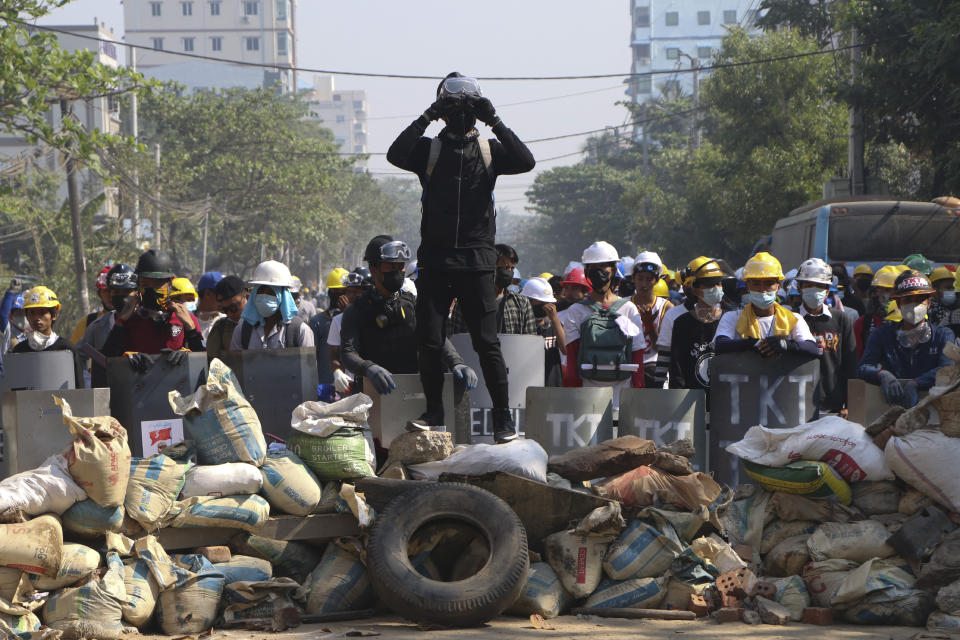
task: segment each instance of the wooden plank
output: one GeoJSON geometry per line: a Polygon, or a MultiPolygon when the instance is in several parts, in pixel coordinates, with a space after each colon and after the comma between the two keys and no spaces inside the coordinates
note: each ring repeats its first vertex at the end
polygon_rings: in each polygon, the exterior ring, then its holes
{"type": "MultiPolygon", "coordinates": [[[[278,516],[269,518],[254,534],[278,540],[324,540],[338,537],[360,535],[360,530],[352,514],[322,514],[303,517],[291,516],[278,516]]],[[[196,547],[226,544],[242,530],[226,528],[198,527],[194,528],[166,528],[158,531],[158,540],[167,551],[196,547]]]]}

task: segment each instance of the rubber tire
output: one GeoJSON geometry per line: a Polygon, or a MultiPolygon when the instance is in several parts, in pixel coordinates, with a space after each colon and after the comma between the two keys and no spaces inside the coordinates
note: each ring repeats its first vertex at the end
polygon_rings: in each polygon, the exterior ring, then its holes
{"type": "Polygon", "coordinates": [[[415,622],[452,627],[478,626],[498,616],[515,602],[526,583],[529,561],[526,531],[516,513],[501,499],[488,491],[463,483],[437,483],[410,491],[396,498],[376,518],[370,533],[367,548],[368,577],[381,601],[397,614],[415,622]],[[485,537],[492,554],[480,572],[465,580],[454,582],[434,581],[421,574],[411,565],[407,552],[410,537],[426,523],[451,518],[475,528],[485,537]]]}

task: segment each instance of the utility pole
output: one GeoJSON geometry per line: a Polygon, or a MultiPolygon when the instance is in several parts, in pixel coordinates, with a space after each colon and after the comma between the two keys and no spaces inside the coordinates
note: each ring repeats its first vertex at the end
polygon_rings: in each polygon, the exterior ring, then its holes
{"type": "Polygon", "coordinates": [[[153,236],[151,247],[158,252],[161,251],[160,211],[159,209],[160,191],[159,185],[160,181],[161,152],[159,142],[154,144],[154,156],[157,173],[155,188],[155,201],[153,204],[152,236],[153,236]]]}
{"type": "Polygon", "coordinates": [[[701,145],[701,138],[699,124],[699,59],[691,58],[693,89],[693,140],[694,150],[698,150],[701,145]]]}
{"type": "Polygon", "coordinates": [[[203,236],[202,257],[202,262],[201,273],[206,273],[207,257],[208,227],[210,207],[210,198],[208,193],[206,199],[206,210],[204,216],[203,236]]]}
{"type": "MultiPolygon", "coordinates": [[[[140,208],[139,185],[139,172],[134,168],[133,179],[134,185],[132,222],[132,235],[135,247],[139,248],[140,244],[140,208]]],[[[131,112],[130,116],[131,120],[131,134],[135,142],[138,137],[138,98],[136,92],[131,92],[131,98],[130,102],[131,112]]],[[[131,70],[136,72],[136,49],[131,46],[130,51],[131,70]]]]}
{"type": "MultiPolygon", "coordinates": [[[[89,303],[86,276],[86,265],[83,244],[82,226],[80,216],[78,181],[76,171],[76,166],[71,147],[66,154],[67,187],[73,239],[74,267],[76,277],[78,301],[82,315],[89,314],[89,303]]],[[[67,100],[61,98],[60,103],[61,119],[65,120],[68,116],[69,109],[67,100]]]]}
{"type": "MultiPolygon", "coordinates": [[[[865,148],[863,124],[863,113],[862,108],[858,103],[849,109],[848,173],[849,171],[851,195],[863,195],[865,191],[864,166],[864,154],[865,148]]],[[[861,51],[858,46],[858,34],[856,28],[852,28],[850,33],[851,43],[851,84],[855,84],[858,80],[861,51]]]]}

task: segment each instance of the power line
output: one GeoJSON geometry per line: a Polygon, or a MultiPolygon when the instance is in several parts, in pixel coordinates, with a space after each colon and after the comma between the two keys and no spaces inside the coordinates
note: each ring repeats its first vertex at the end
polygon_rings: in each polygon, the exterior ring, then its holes
{"type": "MultiPolygon", "coordinates": [[[[17,23],[32,28],[53,32],[115,45],[151,51],[158,53],[243,66],[331,75],[399,79],[424,80],[440,80],[439,76],[425,75],[348,71],[289,66],[280,64],[259,63],[229,59],[193,53],[159,50],[150,46],[112,40],[43,25],[33,24],[14,18],[4,18],[5,21],[17,23]]],[[[859,43],[801,53],[748,61],[720,63],[708,66],[698,67],[696,71],[706,71],[768,63],[834,53],[846,50],[869,47],[879,43],[907,37],[911,34],[902,34],[894,37],[866,43],[859,43]]],[[[479,76],[477,80],[488,81],[523,81],[578,80],[621,78],[635,78],[678,73],[672,70],[655,70],[639,73],[618,73],[542,76],[479,76]]],[[[679,73],[692,73],[695,69],[681,69],[679,73]]]]}

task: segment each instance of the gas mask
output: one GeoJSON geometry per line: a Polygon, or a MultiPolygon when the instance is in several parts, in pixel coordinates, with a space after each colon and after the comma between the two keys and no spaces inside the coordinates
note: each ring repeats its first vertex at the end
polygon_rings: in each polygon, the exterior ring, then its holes
{"type": "Polygon", "coordinates": [[[604,268],[589,268],[586,272],[586,276],[590,283],[594,291],[598,291],[603,290],[610,282],[612,277],[611,272],[604,268]]]}
{"type": "Polygon", "coordinates": [[[141,305],[147,309],[153,311],[161,311],[160,301],[163,296],[156,289],[150,288],[145,288],[140,290],[141,305]]]}
{"type": "Polygon", "coordinates": [[[122,311],[127,297],[127,293],[125,291],[124,293],[116,294],[111,295],[111,302],[113,309],[119,313],[122,311]]]}
{"type": "Polygon", "coordinates": [[[499,267],[496,269],[495,280],[495,284],[498,289],[505,289],[511,285],[513,280],[513,269],[509,267],[499,267]]]}
{"type": "Polygon", "coordinates": [[[403,287],[404,281],[404,270],[397,270],[399,271],[385,272],[381,272],[382,285],[391,293],[397,293],[403,287]]]}

